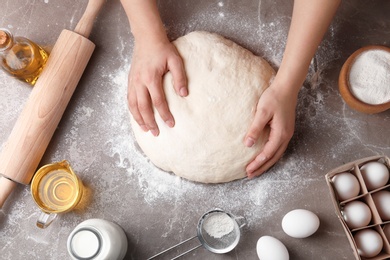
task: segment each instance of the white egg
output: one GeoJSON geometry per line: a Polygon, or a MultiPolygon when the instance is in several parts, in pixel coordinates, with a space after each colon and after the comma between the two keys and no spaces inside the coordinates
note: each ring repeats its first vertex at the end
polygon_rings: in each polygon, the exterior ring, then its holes
{"type": "Polygon", "coordinates": [[[351,201],[345,205],[342,211],[343,216],[346,223],[349,228],[352,229],[358,228],[366,226],[370,223],[372,216],[371,210],[367,204],[361,201],[351,201]]]}
{"type": "Polygon", "coordinates": [[[372,194],[372,197],[374,201],[376,207],[380,216],[383,221],[387,221],[390,220],[390,192],[386,190],[382,190],[372,194]]]}
{"type": "Polygon", "coordinates": [[[358,195],[360,190],[360,186],[357,178],[353,174],[346,172],[342,173],[340,173],[336,175],[332,178],[332,181],[336,190],[338,197],[340,201],[346,200],[354,197],[358,195]]]}
{"type": "Polygon", "coordinates": [[[297,209],[291,211],[284,216],[282,222],[282,228],[286,234],[292,237],[297,238],[305,238],[310,236],[316,232],[320,224],[320,221],[317,215],[310,211],[303,209],[297,209]]]}
{"type": "Polygon", "coordinates": [[[258,240],[256,248],[257,252],[257,254],[260,260],[288,260],[289,258],[289,254],[287,249],[282,242],[281,242],[277,239],[271,236],[263,236],[258,240]]]}
{"type": "Polygon", "coordinates": [[[356,244],[359,255],[363,257],[370,258],[375,256],[379,254],[381,251],[383,247],[383,241],[379,233],[371,229],[366,229],[358,231],[354,236],[354,239],[356,244]]]}
{"type": "Polygon", "coordinates": [[[369,192],[370,191],[379,188],[386,185],[389,180],[389,170],[386,165],[383,164],[378,162],[371,162],[364,164],[360,169],[360,171],[365,182],[366,186],[369,192]]]}

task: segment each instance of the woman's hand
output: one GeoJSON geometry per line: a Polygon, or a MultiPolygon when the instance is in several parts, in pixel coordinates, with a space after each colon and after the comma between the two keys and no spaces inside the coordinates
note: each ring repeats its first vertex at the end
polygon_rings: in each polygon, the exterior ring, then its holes
{"type": "Polygon", "coordinates": [[[320,42],[327,29],[338,6],[341,0],[320,0],[316,1],[304,0],[295,0],[291,24],[282,62],[274,81],[268,89],[263,94],[260,98],[254,120],[244,140],[245,144],[250,147],[257,141],[260,133],[268,123],[270,127],[270,132],[269,139],[266,143],[261,152],[253,161],[249,163],[246,169],[249,178],[260,175],[274,164],[283,154],[293,134],[295,122],[295,112],[297,100],[297,94],[305,79],[310,62],[315,53],[320,42]]]}
{"type": "Polygon", "coordinates": [[[169,71],[172,73],[174,87],[177,94],[184,97],[188,95],[187,82],[183,62],[175,46],[169,41],[157,7],[156,0],[120,0],[128,17],[131,26],[131,30],[135,40],[135,45],[133,51],[132,62],[129,75],[128,86],[128,102],[129,108],[135,120],[144,131],[149,131],[156,137],[159,133],[159,129],[154,116],[160,116],[168,126],[173,127],[175,123],[174,119],[168,107],[162,83],[163,76],[169,71]],[[159,115],[154,114],[154,107],[159,115]]]}
{"type": "Polygon", "coordinates": [[[163,77],[169,70],[172,74],[174,88],[177,94],[183,97],[188,96],[187,82],[183,62],[176,48],[173,44],[166,40],[155,43],[139,44],[136,42],[134,49],[128,84],[128,102],[129,108],[135,120],[144,131],[149,131],[155,136],[159,136],[159,129],[155,120],[154,106],[162,119],[169,127],[173,127],[175,123],[174,119],[170,111],[166,100],[162,82],[163,77]]]}
{"type": "Polygon", "coordinates": [[[268,124],[270,128],[269,138],[262,150],[253,161],[248,164],[246,168],[248,178],[252,178],[261,174],[268,169],[280,159],[287,147],[289,142],[293,135],[295,122],[295,112],[297,100],[297,93],[282,92],[278,83],[274,81],[269,88],[267,88],[261,96],[257,106],[257,108],[253,122],[245,138],[245,145],[249,147],[253,146],[257,141],[261,133],[268,124]]]}

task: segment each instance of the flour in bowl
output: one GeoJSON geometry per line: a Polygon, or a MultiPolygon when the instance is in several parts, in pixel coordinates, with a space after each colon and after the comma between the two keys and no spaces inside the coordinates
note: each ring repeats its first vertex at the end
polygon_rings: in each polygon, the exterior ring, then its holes
{"type": "Polygon", "coordinates": [[[349,81],[352,94],[360,100],[368,104],[375,105],[382,104],[390,101],[390,53],[383,50],[372,50],[370,51],[366,51],[357,56],[350,70],[349,81]]]}

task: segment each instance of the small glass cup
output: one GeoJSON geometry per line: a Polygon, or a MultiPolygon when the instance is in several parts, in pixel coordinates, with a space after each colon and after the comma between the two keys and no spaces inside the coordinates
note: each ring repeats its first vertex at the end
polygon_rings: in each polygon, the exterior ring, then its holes
{"type": "Polygon", "coordinates": [[[41,228],[45,228],[51,224],[59,213],[64,213],[73,209],[80,201],[82,197],[84,187],[80,179],[73,171],[68,161],[64,160],[64,161],[46,165],[40,168],[35,174],[31,183],[31,193],[35,202],[42,211],[40,216],[37,221],[37,226],[41,228]]]}

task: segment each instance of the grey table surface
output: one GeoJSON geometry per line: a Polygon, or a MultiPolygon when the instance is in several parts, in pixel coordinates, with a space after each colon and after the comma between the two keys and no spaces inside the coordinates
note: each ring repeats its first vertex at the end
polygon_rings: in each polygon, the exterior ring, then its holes
{"type": "MultiPolygon", "coordinates": [[[[125,230],[129,245],[126,259],[145,259],[174,244],[196,234],[196,225],[200,216],[209,209],[219,207],[246,218],[248,222],[238,246],[230,254],[214,255],[201,247],[183,259],[257,259],[256,242],[261,236],[270,235],[282,241],[288,249],[291,259],[354,259],[350,245],[335,212],[324,176],[329,171],[345,163],[374,155],[390,155],[390,111],[372,115],[363,114],[350,109],[343,101],[338,91],[337,80],[342,64],[356,49],[371,44],[390,45],[390,1],[343,1],[310,67],[307,79],[299,94],[295,134],[283,158],[265,174],[253,180],[245,179],[224,184],[212,185],[193,183],[157,169],[139,151],[133,137],[126,103],[127,79],[134,42],[125,13],[118,0],[109,0],[98,18],[90,38],[97,46],[92,58],[42,160],[41,165],[67,159],[88,188],[83,207],[62,215],[47,229],[41,230],[34,225],[39,213],[32,199],[29,186],[18,186],[0,212],[0,259],[67,259],[66,242],[68,235],[77,224],[89,218],[101,218],[116,222],[125,230]],[[311,237],[304,239],[294,239],[287,236],[281,228],[281,220],[286,213],[296,208],[305,208],[317,214],[321,221],[320,229],[311,237]]],[[[266,59],[276,68],[280,65],[290,22],[293,2],[284,0],[270,1],[235,1],[231,0],[187,1],[159,1],[159,7],[170,38],[174,39],[194,30],[204,30],[218,33],[234,41],[266,59]]],[[[88,1],[58,0],[1,0],[0,26],[10,29],[14,34],[28,37],[48,50],[53,46],[62,29],[74,29],[84,10],[88,1]]],[[[0,145],[4,145],[31,91],[31,86],[0,73],[0,145]]]]}

